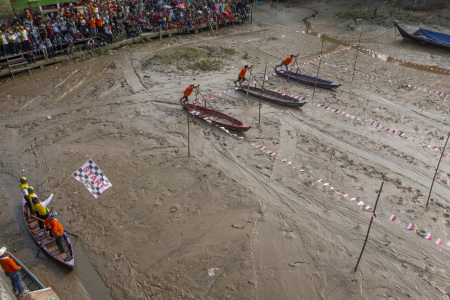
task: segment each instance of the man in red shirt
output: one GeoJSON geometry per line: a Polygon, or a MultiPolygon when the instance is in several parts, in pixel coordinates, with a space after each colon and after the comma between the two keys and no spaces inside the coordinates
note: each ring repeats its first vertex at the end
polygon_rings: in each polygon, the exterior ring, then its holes
{"type": "Polygon", "coordinates": [[[51,236],[56,238],[55,239],[56,243],[61,253],[65,253],[65,248],[63,242],[63,238],[64,232],[63,227],[56,218],[57,214],[57,213],[52,211],[48,213],[48,217],[45,221],[44,223],[47,228],[47,230],[51,230],[51,236]]]}
{"type": "Polygon", "coordinates": [[[0,264],[6,275],[6,276],[10,277],[14,293],[22,297],[30,291],[28,289],[24,289],[21,276],[18,271],[22,268],[15,263],[9,256],[6,247],[2,247],[0,250],[0,264]]]}
{"type": "Polygon", "coordinates": [[[200,87],[198,86],[200,85],[196,86],[194,84],[190,84],[192,85],[188,86],[184,92],[184,96],[179,100],[188,101],[188,98],[191,94],[193,90],[194,89],[200,87]]]}

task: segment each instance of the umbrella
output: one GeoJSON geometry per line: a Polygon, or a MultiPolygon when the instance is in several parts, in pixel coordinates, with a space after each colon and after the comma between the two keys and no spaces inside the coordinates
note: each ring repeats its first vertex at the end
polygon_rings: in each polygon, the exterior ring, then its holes
{"type": "Polygon", "coordinates": [[[199,10],[200,11],[196,12],[201,14],[203,12],[199,10]]]}
{"type": "Polygon", "coordinates": [[[228,12],[224,11],[220,12],[228,17],[230,17],[230,14],[228,12]]]}
{"type": "Polygon", "coordinates": [[[161,7],[168,9],[172,7],[168,5],[167,5],[165,5],[161,7]]]}
{"type": "Polygon", "coordinates": [[[181,8],[185,8],[183,4],[177,4],[176,7],[181,8]]]}

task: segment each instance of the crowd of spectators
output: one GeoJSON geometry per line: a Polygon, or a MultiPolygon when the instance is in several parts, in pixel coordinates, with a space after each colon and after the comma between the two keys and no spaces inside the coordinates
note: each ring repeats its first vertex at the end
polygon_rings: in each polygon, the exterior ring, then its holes
{"type": "Polygon", "coordinates": [[[73,54],[74,44],[81,42],[91,49],[97,45],[106,45],[124,39],[136,37],[145,32],[169,31],[174,29],[181,34],[188,34],[192,28],[198,28],[205,23],[212,28],[217,25],[228,24],[237,17],[241,23],[247,21],[249,16],[249,9],[248,0],[195,0],[191,3],[180,0],[94,0],[79,8],[72,5],[68,8],[62,9],[57,12],[39,16],[33,15],[28,11],[26,17],[13,19],[0,25],[0,57],[22,53],[26,53],[30,62],[35,61],[35,56],[41,53],[46,60],[54,59],[56,53],[61,52],[69,54],[73,54]]]}

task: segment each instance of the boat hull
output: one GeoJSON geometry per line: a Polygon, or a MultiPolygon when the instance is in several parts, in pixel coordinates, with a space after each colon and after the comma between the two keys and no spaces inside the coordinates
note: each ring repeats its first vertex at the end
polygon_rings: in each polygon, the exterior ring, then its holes
{"type": "Polygon", "coordinates": [[[431,39],[427,39],[422,37],[417,34],[420,28],[418,26],[417,28],[409,26],[403,25],[401,25],[394,21],[394,25],[398,30],[402,38],[414,41],[422,44],[423,45],[431,45],[449,50],[450,50],[450,44],[441,43],[437,41],[431,39]]]}
{"type": "Polygon", "coordinates": [[[281,94],[277,92],[265,89],[263,90],[257,87],[248,87],[248,85],[242,85],[239,90],[242,92],[247,93],[247,89],[249,94],[255,97],[261,98],[267,101],[281,105],[286,106],[297,107],[301,107],[307,102],[301,101],[293,97],[286,95],[281,94]],[[261,93],[262,90],[262,95],[261,93]]]}
{"type": "Polygon", "coordinates": [[[187,110],[192,113],[199,118],[208,120],[219,127],[223,127],[229,130],[244,132],[248,131],[252,127],[247,125],[242,122],[230,116],[212,109],[208,108],[198,105],[187,103],[186,101],[180,100],[181,105],[187,110]]]}
{"type": "Polygon", "coordinates": [[[302,74],[289,71],[284,71],[276,69],[275,68],[276,75],[291,79],[297,82],[303,83],[309,85],[318,87],[322,88],[333,89],[337,88],[341,85],[322,79],[302,74]]]}
{"type": "Polygon", "coordinates": [[[41,238],[40,234],[45,234],[45,230],[40,230],[37,220],[31,218],[30,213],[25,203],[26,200],[22,197],[23,217],[28,230],[34,240],[43,251],[52,258],[59,263],[71,269],[75,268],[74,267],[74,254],[72,245],[70,239],[65,231],[63,237],[63,242],[65,243],[66,251],[65,253],[60,253],[55,240],[49,235],[41,238]]]}

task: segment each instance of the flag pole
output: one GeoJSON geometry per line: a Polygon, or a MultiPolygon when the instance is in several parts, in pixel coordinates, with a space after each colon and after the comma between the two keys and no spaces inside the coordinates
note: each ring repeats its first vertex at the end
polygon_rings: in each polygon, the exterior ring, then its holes
{"type": "MultiPolygon", "coordinates": [[[[321,53],[320,56],[319,62],[318,69],[316,77],[317,78],[318,78],[320,70],[321,63],[322,59],[323,51],[323,46],[325,38],[325,33],[322,37],[321,53]]],[[[312,100],[314,100],[316,85],[317,87],[317,79],[314,82],[314,87],[313,91],[312,100]]]]}
{"type": "Polygon", "coordinates": [[[365,248],[368,238],[371,227],[374,217],[376,217],[375,213],[380,196],[384,183],[384,181],[383,181],[380,188],[376,201],[373,212],[372,217],[370,221],[367,233],[364,244],[359,257],[357,263],[355,267],[354,272],[356,272],[358,266],[365,248]]]}
{"type": "Polygon", "coordinates": [[[450,131],[449,133],[446,142],[442,150],[442,152],[437,166],[436,169],[432,183],[430,189],[426,205],[426,207],[428,207],[429,202],[431,195],[432,190],[435,180],[437,173],[439,169],[439,166],[445,150],[447,144],[450,136],[450,131]]]}
{"type": "Polygon", "coordinates": [[[355,58],[354,66],[352,76],[352,80],[350,81],[353,81],[354,77],[354,75],[356,67],[356,63],[360,47],[360,44],[363,30],[363,26],[362,24],[361,29],[359,39],[357,51],[355,58]]]}

